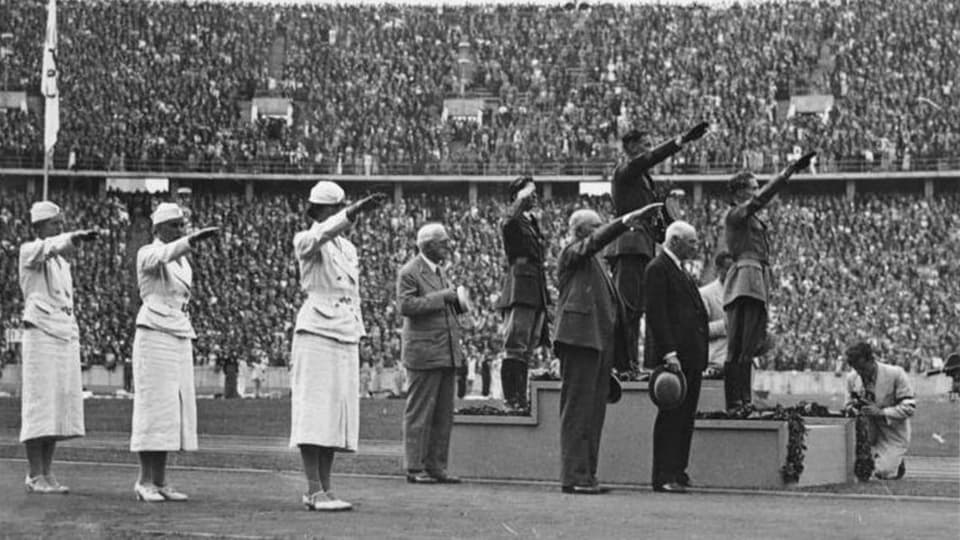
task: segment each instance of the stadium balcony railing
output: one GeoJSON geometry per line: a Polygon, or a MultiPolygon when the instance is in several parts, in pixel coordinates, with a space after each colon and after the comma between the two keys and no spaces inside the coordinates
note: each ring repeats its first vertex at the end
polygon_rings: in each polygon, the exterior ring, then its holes
{"type": "MultiPolygon", "coordinates": [[[[222,173],[291,175],[318,174],[366,176],[390,175],[505,176],[524,174],[563,176],[611,176],[615,164],[611,161],[586,161],[493,163],[485,162],[439,162],[375,163],[368,166],[349,164],[316,163],[311,161],[291,162],[289,158],[261,159],[234,161],[199,159],[184,160],[168,159],[139,160],[126,158],[122,160],[80,157],[69,167],[67,157],[56,154],[52,168],[58,170],[169,173],[222,173]]],[[[906,167],[901,160],[876,160],[868,162],[861,158],[842,159],[814,164],[817,173],[859,173],[953,171],[960,170],[960,155],[939,157],[914,157],[906,167]]],[[[744,169],[741,163],[674,163],[660,164],[653,172],[663,175],[728,174],[744,169]]],[[[42,155],[0,154],[0,169],[40,170],[43,166],[42,155]]],[[[786,160],[775,166],[767,160],[761,169],[753,172],[772,173],[785,165],[786,160]]]]}

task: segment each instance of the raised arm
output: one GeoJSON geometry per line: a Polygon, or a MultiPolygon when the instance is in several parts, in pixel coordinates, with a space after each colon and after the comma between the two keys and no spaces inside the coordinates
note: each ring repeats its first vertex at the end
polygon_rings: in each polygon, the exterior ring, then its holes
{"type": "Polygon", "coordinates": [[[60,234],[23,245],[21,249],[21,262],[25,268],[37,268],[43,265],[49,258],[59,255],[68,255],[74,252],[79,244],[83,241],[96,239],[99,234],[97,230],[78,230],[60,234]]]}
{"type": "Polygon", "coordinates": [[[185,236],[177,240],[160,245],[148,244],[142,247],[138,254],[138,266],[144,270],[153,270],[178,258],[183,256],[191,251],[190,236],[185,236]]]}
{"type": "Polygon", "coordinates": [[[731,211],[731,214],[738,218],[743,219],[755,213],[761,209],[773,199],[779,191],[781,191],[792,175],[808,167],[816,152],[809,152],[787,166],[774,178],[760,189],[758,193],[752,198],[731,211]]]}
{"type": "Polygon", "coordinates": [[[351,221],[347,218],[347,214],[346,210],[342,210],[322,222],[313,224],[308,230],[297,233],[294,238],[294,247],[297,259],[304,259],[318,252],[322,246],[350,227],[351,221]]]}

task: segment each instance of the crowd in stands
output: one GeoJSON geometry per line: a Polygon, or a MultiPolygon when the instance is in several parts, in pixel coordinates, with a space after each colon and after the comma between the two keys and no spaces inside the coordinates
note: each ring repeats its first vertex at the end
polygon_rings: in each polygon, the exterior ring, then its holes
{"type": "MultiPolygon", "coordinates": [[[[958,347],[956,332],[960,319],[960,193],[951,192],[928,199],[906,194],[860,194],[853,203],[834,195],[788,195],[765,212],[775,240],[775,287],[770,328],[777,337],[776,348],[762,360],[765,369],[836,370],[846,346],[862,338],[874,342],[884,359],[916,372],[929,368],[935,357],[944,358],[958,347]]],[[[291,241],[295,232],[308,226],[303,214],[303,194],[260,194],[250,203],[240,195],[200,195],[189,201],[193,226],[221,226],[222,237],[189,255],[194,268],[195,294],[189,305],[197,334],[195,363],[213,367],[227,361],[287,365],[293,323],[302,298],[291,241]]],[[[451,283],[468,285],[478,306],[465,333],[465,348],[472,363],[496,358],[500,351],[499,318],[494,309],[504,265],[498,224],[505,205],[498,199],[483,196],[473,205],[464,197],[413,195],[364,217],[348,235],[360,249],[363,310],[368,333],[361,346],[361,360],[369,367],[393,367],[400,356],[399,319],[395,304],[395,271],[415,253],[415,231],[428,219],[445,222],[455,244],[448,275],[451,283]]],[[[99,227],[107,232],[100,242],[84,246],[74,263],[76,310],[81,331],[81,354],[85,364],[119,365],[130,356],[137,297],[133,262],[137,246],[150,240],[141,198],[115,192],[106,198],[54,192],[51,198],[64,206],[68,227],[99,227]]],[[[32,237],[28,224],[29,199],[23,194],[5,194],[0,203],[0,340],[7,340],[6,330],[19,328],[22,300],[17,277],[18,245],[32,237]]],[[[580,197],[544,201],[541,225],[548,239],[548,277],[554,280],[554,262],[567,235],[566,220],[573,209],[588,205],[609,216],[609,197],[580,197]]],[[[718,248],[725,202],[707,197],[698,205],[688,204],[686,217],[701,231],[701,261],[711,261],[718,248]]],[[[703,283],[713,277],[708,263],[694,266],[703,283]]],[[[6,360],[13,359],[6,342],[0,341],[6,360]]]]}
{"type": "MultiPolygon", "coordinates": [[[[664,164],[665,171],[690,172],[742,166],[768,170],[784,164],[797,147],[820,150],[819,170],[960,168],[960,4],[951,0],[878,0],[754,2],[709,7],[653,4],[436,6],[291,4],[62,0],[59,4],[59,80],[62,126],[54,164],[84,169],[456,173],[489,172],[511,174],[522,168],[540,173],[604,169],[615,157],[618,137],[629,127],[644,127],[658,137],[672,137],[703,118],[714,123],[711,135],[664,164]],[[291,122],[252,121],[247,102],[259,95],[293,99],[291,122]],[[778,102],[803,93],[832,94],[836,103],[828,115],[789,115],[778,102]],[[444,99],[463,95],[489,97],[493,104],[482,122],[444,115],[444,99]]],[[[5,85],[37,94],[45,20],[44,1],[0,0],[5,85]]],[[[8,165],[39,165],[42,111],[0,113],[0,161],[8,165]]]]}

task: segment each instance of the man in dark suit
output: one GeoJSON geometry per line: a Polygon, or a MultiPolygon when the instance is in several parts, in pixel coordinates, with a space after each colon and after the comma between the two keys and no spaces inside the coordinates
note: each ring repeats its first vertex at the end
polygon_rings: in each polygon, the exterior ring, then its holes
{"type": "Polygon", "coordinates": [[[553,342],[560,361],[561,381],[561,486],[564,493],[597,494],[607,491],[598,485],[596,477],[600,441],[605,415],[611,368],[623,369],[635,363],[637,348],[623,347],[629,340],[630,329],[625,323],[625,313],[613,283],[597,255],[605,246],[630,228],[641,224],[641,216],[624,216],[604,225],[596,212],[584,209],[573,212],[569,221],[570,237],[558,260],[558,283],[559,293],[553,342]]]}
{"type": "Polygon", "coordinates": [[[688,223],[676,220],[667,228],[663,251],[647,266],[645,277],[649,292],[646,299],[646,332],[644,352],[644,366],[651,369],[665,364],[670,369],[683,372],[687,385],[687,392],[684,400],[678,408],[658,413],[654,426],[652,483],[655,491],[672,492],[684,492],[690,481],[686,473],[703,371],[707,364],[708,354],[708,316],[696,283],[683,267],[683,261],[693,258],[697,253],[697,237],[695,229],[688,223]]]}
{"type": "Polygon", "coordinates": [[[525,176],[516,179],[511,183],[509,191],[512,202],[501,225],[504,246],[508,267],[504,277],[500,297],[496,307],[501,311],[503,318],[504,356],[501,366],[501,383],[505,401],[509,406],[520,409],[527,407],[527,379],[529,363],[533,352],[539,346],[549,346],[547,306],[551,303],[547,289],[544,268],[544,251],[546,240],[541,232],[535,210],[537,199],[535,183],[532,177],[525,176]]]}
{"type": "Polygon", "coordinates": [[[397,289],[398,310],[403,317],[401,361],[408,372],[409,384],[403,426],[407,480],[412,483],[458,483],[459,479],[446,474],[453,415],[456,370],[465,366],[461,346],[457,291],[448,283],[441,266],[450,254],[449,237],[440,223],[427,223],[417,233],[417,243],[420,253],[404,265],[398,272],[397,289]]]}
{"type": "MultiPolygon", "coordinates": [[[[709,124],[705,122],[699,124],[686,133],[652,147],[652,140],[649,133],[632,129],[622,137],[622,142],[626,159],[619,164],[614,172],[611,187],[611,195],[616,215],[622,215],[658,201],[657,189],[649,173],[650,169],[681,150],[685,144],[701,138],[707,131],[709,124]]],[[[617,238],[607,250],[605,255],[610,264],[617,289],[625,304],[630,323],[637,335],[644,308],[644,270],[655,254],[655,245],[663,240],[663,229],[666,225],[661,218],[650,220],[617,238]]],[[[638,346],[635,340],[631,345],[638,346]]]]}

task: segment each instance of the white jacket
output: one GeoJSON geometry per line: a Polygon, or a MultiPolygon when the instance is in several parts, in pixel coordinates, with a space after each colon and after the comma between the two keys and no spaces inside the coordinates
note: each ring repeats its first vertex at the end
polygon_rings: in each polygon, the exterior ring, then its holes
{"type": "Polygon", "coordinates": [[[321,223],[314,223],[310,229],[296,233],[293,244],[300,271],[301,288],[309,295],[297,315],[295,330],[320,335],[346,343],[358,343],[360,338],[366,334],[362,317],[359,290],[359,265],[357,251],[352,243],[339,235],[352,225],[343,210],[321,223]]]}
{"type": "Polygon", "coordinates": [[[137,254],[137,272],[140,295],[143,302],[138,314],[136,322],[137,326],[164,332],[180,338],[194,339],[196,335],[186,310],[191,295],[192,283],[192,268],[184,256],[191,251],[187,236],[169,243],[164,243],[158,239],[140,248],[137,254]]]}
{"type": "Polygon", "coordinates": [[[71,267],[63,256],[73,253],[75,249],[72,239],[75,233],[70,232],[25,243],[20,247],[19,270],[20,284],[24,299],[23,321],[31,324],[53,337],[67,341],[79,339],[79,330],[74,313],[73,290],[71,267]]]}

